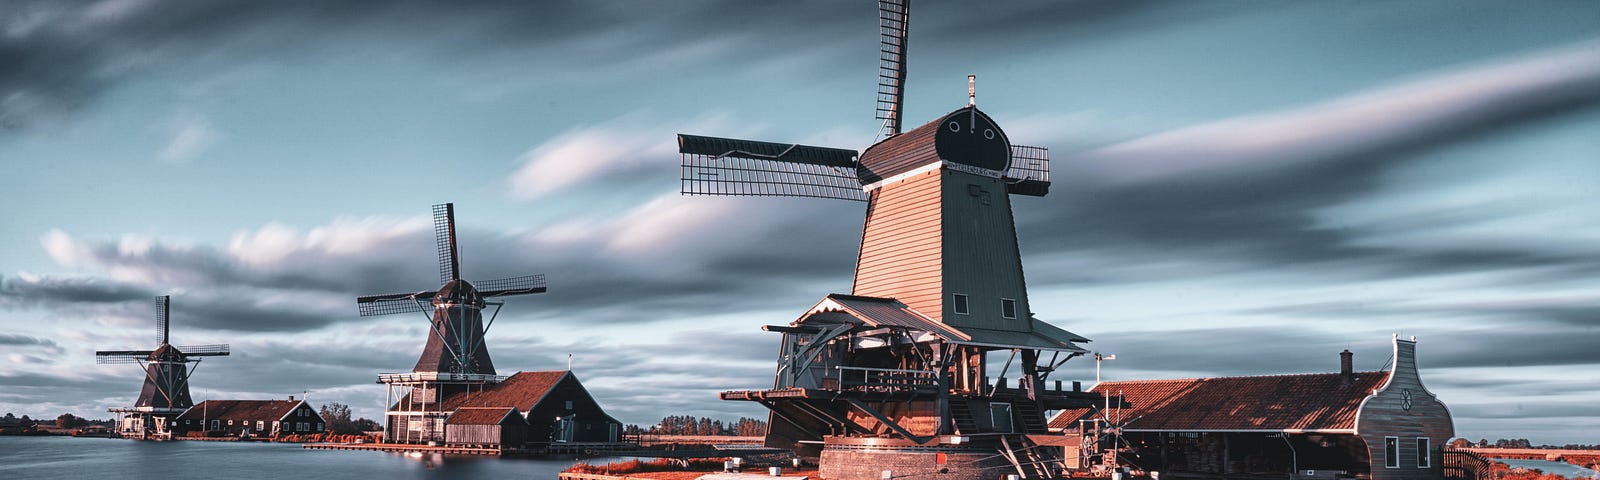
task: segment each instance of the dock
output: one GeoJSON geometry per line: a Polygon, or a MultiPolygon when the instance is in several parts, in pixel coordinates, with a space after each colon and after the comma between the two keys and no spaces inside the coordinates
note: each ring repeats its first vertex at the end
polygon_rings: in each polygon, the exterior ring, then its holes
{"type": "Polygon", "coordinates": [[[429,454],[467,455],[492,455],[497,456],[507,453],[499,449],[443,446],[434,446],[407,444],[369,443],[310,443],[301,445],[303,449],[331,450],[358,450],[408,453],[413,452],[429,454]]]}

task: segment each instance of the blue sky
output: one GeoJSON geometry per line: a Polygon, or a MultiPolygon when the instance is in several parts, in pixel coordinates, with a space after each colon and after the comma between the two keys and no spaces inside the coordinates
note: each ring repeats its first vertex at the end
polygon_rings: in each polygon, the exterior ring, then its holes
{"type": "MultiPolygon", "coordinates": [[[[66,411],[93,416],[132,400],[139,381],[129,367],[94,365],[94,349],[140,347],[152,342],[149,298],[172,293],[176,343],[231,342],[235,355],[205,361],[194,376],[196,398],[268,398],[310,391],[313,401],[340,401],[375,419],[384,398],[373,374],[408,369],[421,349],[425,323],[411,316],[358,318],[351,297],[434,286],[429,204],[456,202],[466,278],[547,273],[550,293],[510,301],[487,343],[499,366],[508,371],[563,368],[570,352],[577,373],[615,417],[647,425],[668,414],[760,415],[751,405],[716,401],[715,392],[770,383],[777,339],[757,327],[791,320],[828,292],[847,292],[863,207],[851,202],[678,196],[674,132],[863,148],[873,142],[877,35],[872,3],[645,2],[120,2],[12,2],[0,15],[0,186],[11,200],[0,213],[0,410],[53,416],[66,411]]],[[[966,74],[978,75],[978,102],[1018,143],[1051,147],[1055,185],[1049,197],[1014,199],[1032,306],[1041,318],[1094,339],[1091,349],[1119,355],[1104,371],[1112,379],[1320,372],[1337,368],[1337,351],[1350,347],[1363,370],[1385,365],[1390,334],[1417,335],[1424,381],[1453,410],[1459,436],[1595,443],[1600,423],[1600,188],[1600,5],[1593,2],[1108,2],[918,3],[913,10],[906,117],[913,126],[964,104],[966,74]]],[[[1073,361],[1062,378],[1093,380],[1093,362],[1073,361]]]]}

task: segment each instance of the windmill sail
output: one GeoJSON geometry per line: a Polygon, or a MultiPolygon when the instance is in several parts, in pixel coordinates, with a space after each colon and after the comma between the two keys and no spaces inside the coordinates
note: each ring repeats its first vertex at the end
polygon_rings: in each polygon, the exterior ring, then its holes
{"type": "Polygon", "coordinates": [[[856,150],[679,134],[678,138],[682,162],[681,193],[703,195],[809,197],[864,201],[867,197],[856,174],[856,150]]]}
{"type": "Polygon", "coordinates": [[[882,120],[888,137],[901,133],[903,100],[904,96],[903,89],[906,76],[906,54],[910,0],[879,0],[880,35],[880,56],[877,101],[877,119],[882,120]]]}
{"type": "Polygon", "coordinates": [[[433,218],[441,277],[441,284],[446,283],[452,280],[459,279],[459,264],[453,213],[453,203],[448,203],[433,206],[433,218]]]}

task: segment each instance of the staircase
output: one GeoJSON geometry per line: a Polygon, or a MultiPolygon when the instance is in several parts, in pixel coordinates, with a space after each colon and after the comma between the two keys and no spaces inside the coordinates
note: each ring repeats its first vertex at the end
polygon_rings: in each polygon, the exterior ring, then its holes
{"type": "Polygon", "coordinates": [[[1059,459],[1043,450],[1025,437],[1020,437],[1010,441],[1007,437],[1001,437],[1002,445],[1001,454],[1009,461],[1020,478],[1031,480],[1051,480],[1064,478],[1059,467],[1059,459]]]}
{"type": "Polygon", "coordinates": [[[1034,402],[1024,400],[1012,403],[1012,408],[1017,418],[1020,428],[1017,429],[1022,433],[1035,434],[1043,434],[1048,433],[1048,427],[1047,422],[1037,404],[1034,402]]]}
{"type": "Polygon", "coordinates": [[[958,433],[969,434],[977,432],[976,422],[971,411],[969,402],[962,398],[950,398],[949,403],[950,415],[958,433]]]}

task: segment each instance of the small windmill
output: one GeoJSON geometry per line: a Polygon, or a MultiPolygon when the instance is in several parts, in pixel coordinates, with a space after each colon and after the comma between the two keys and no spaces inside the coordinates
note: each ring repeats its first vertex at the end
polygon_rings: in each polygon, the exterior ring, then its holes
{"type": "Polygon", "coordinates": [[[189,379],[194,369],[189,364],[194,363],[196,368],[202,357],[230,355],[229,344],[220,344],[185,346],[170,345],[170,296],[159,296],[155,302],[157,325],[157,348],[150,350],[96,351],[96,364],[139,364],[145,373],[143,387],[134,407],[111,409],[111,413],[118,413],[124,419],[118,422],[123,433],[139,436],[162,435],[168,431],[167,419],[175,417],[194,405],[189,391],[189,379]]]}
{"type": "MultiPolygon", "coordinates": [[[[378,382],[390,385],[390,410],[386,416],[392,426],[385,431],[395,435],[398,417],[424,417],[442,421],[442,412],[433,410],[442,396],[499,381],[483,337],[504,304],[485,299],[505,296],[544,293],[547,289],[544,276],[540,274],[478,282],[478,286],[461,278],[453,204],[433,205],[433,219],[442,286],[438,290],[358,297],[357,302],[360,316],[370,316],[404,313],[421,313],[431,316],[429,332],[422,354],[410,374],[381,374],[378,382]],[[495,307],[488,322],[484,322],[483,309],[495,307]],[[397,387],[402,402],[395,403],[397,387]]],[[[435,436],[442,433],[442,428],[432,428],[433,422],[425,422],[430,428],[420,428],[418,441],[436,440],[435,436]]],[[[400,436],[391,436],[388,440],[402,440],[400,436]]]]}
{"type": "Polygon", "coordinates": [[[1013,470],[1023,478],[1053,477],[1052,460],[1029,436],[1046,432],[1043,411],[1086,406],[1096,398],[1088,393],[1045,389],[1045,378],[1069,359],[1088,352],[1076,344],[1089,340],[1035,318],[1029,307],[1009,195],[1045,196],[1050,186],[1047,149],[1012,144],[996,122],[976,107],[975,78],[969,75],[967,104],[926,124],[901,132],[910,0],[879,1],[880,53],[876,111],[886,137],[861,152],[850,149],[679,134],[682,193],[692,195],[778,196],[838,199],[868,202],[851,295],[830,295],[789,325],[768,325],[765,330],[784,333],[774,389],[723,392],[722,399],[760,402],[772,412],[766,445],[792,449],[804,456],[820,456],[821,476],[842,480],[879,478],[880,469],[856,467],[864,450],[905,457],[876,463],[942,465],[948,457],[952,466],[940,478],[993,478],[995,469],[1013,470]],[[987,354],[1009,352],[1011,356],[991,383],[987,354]],[[1020,367],[1014,388],[1005,377],[1014,361],[1020,367]]]}

